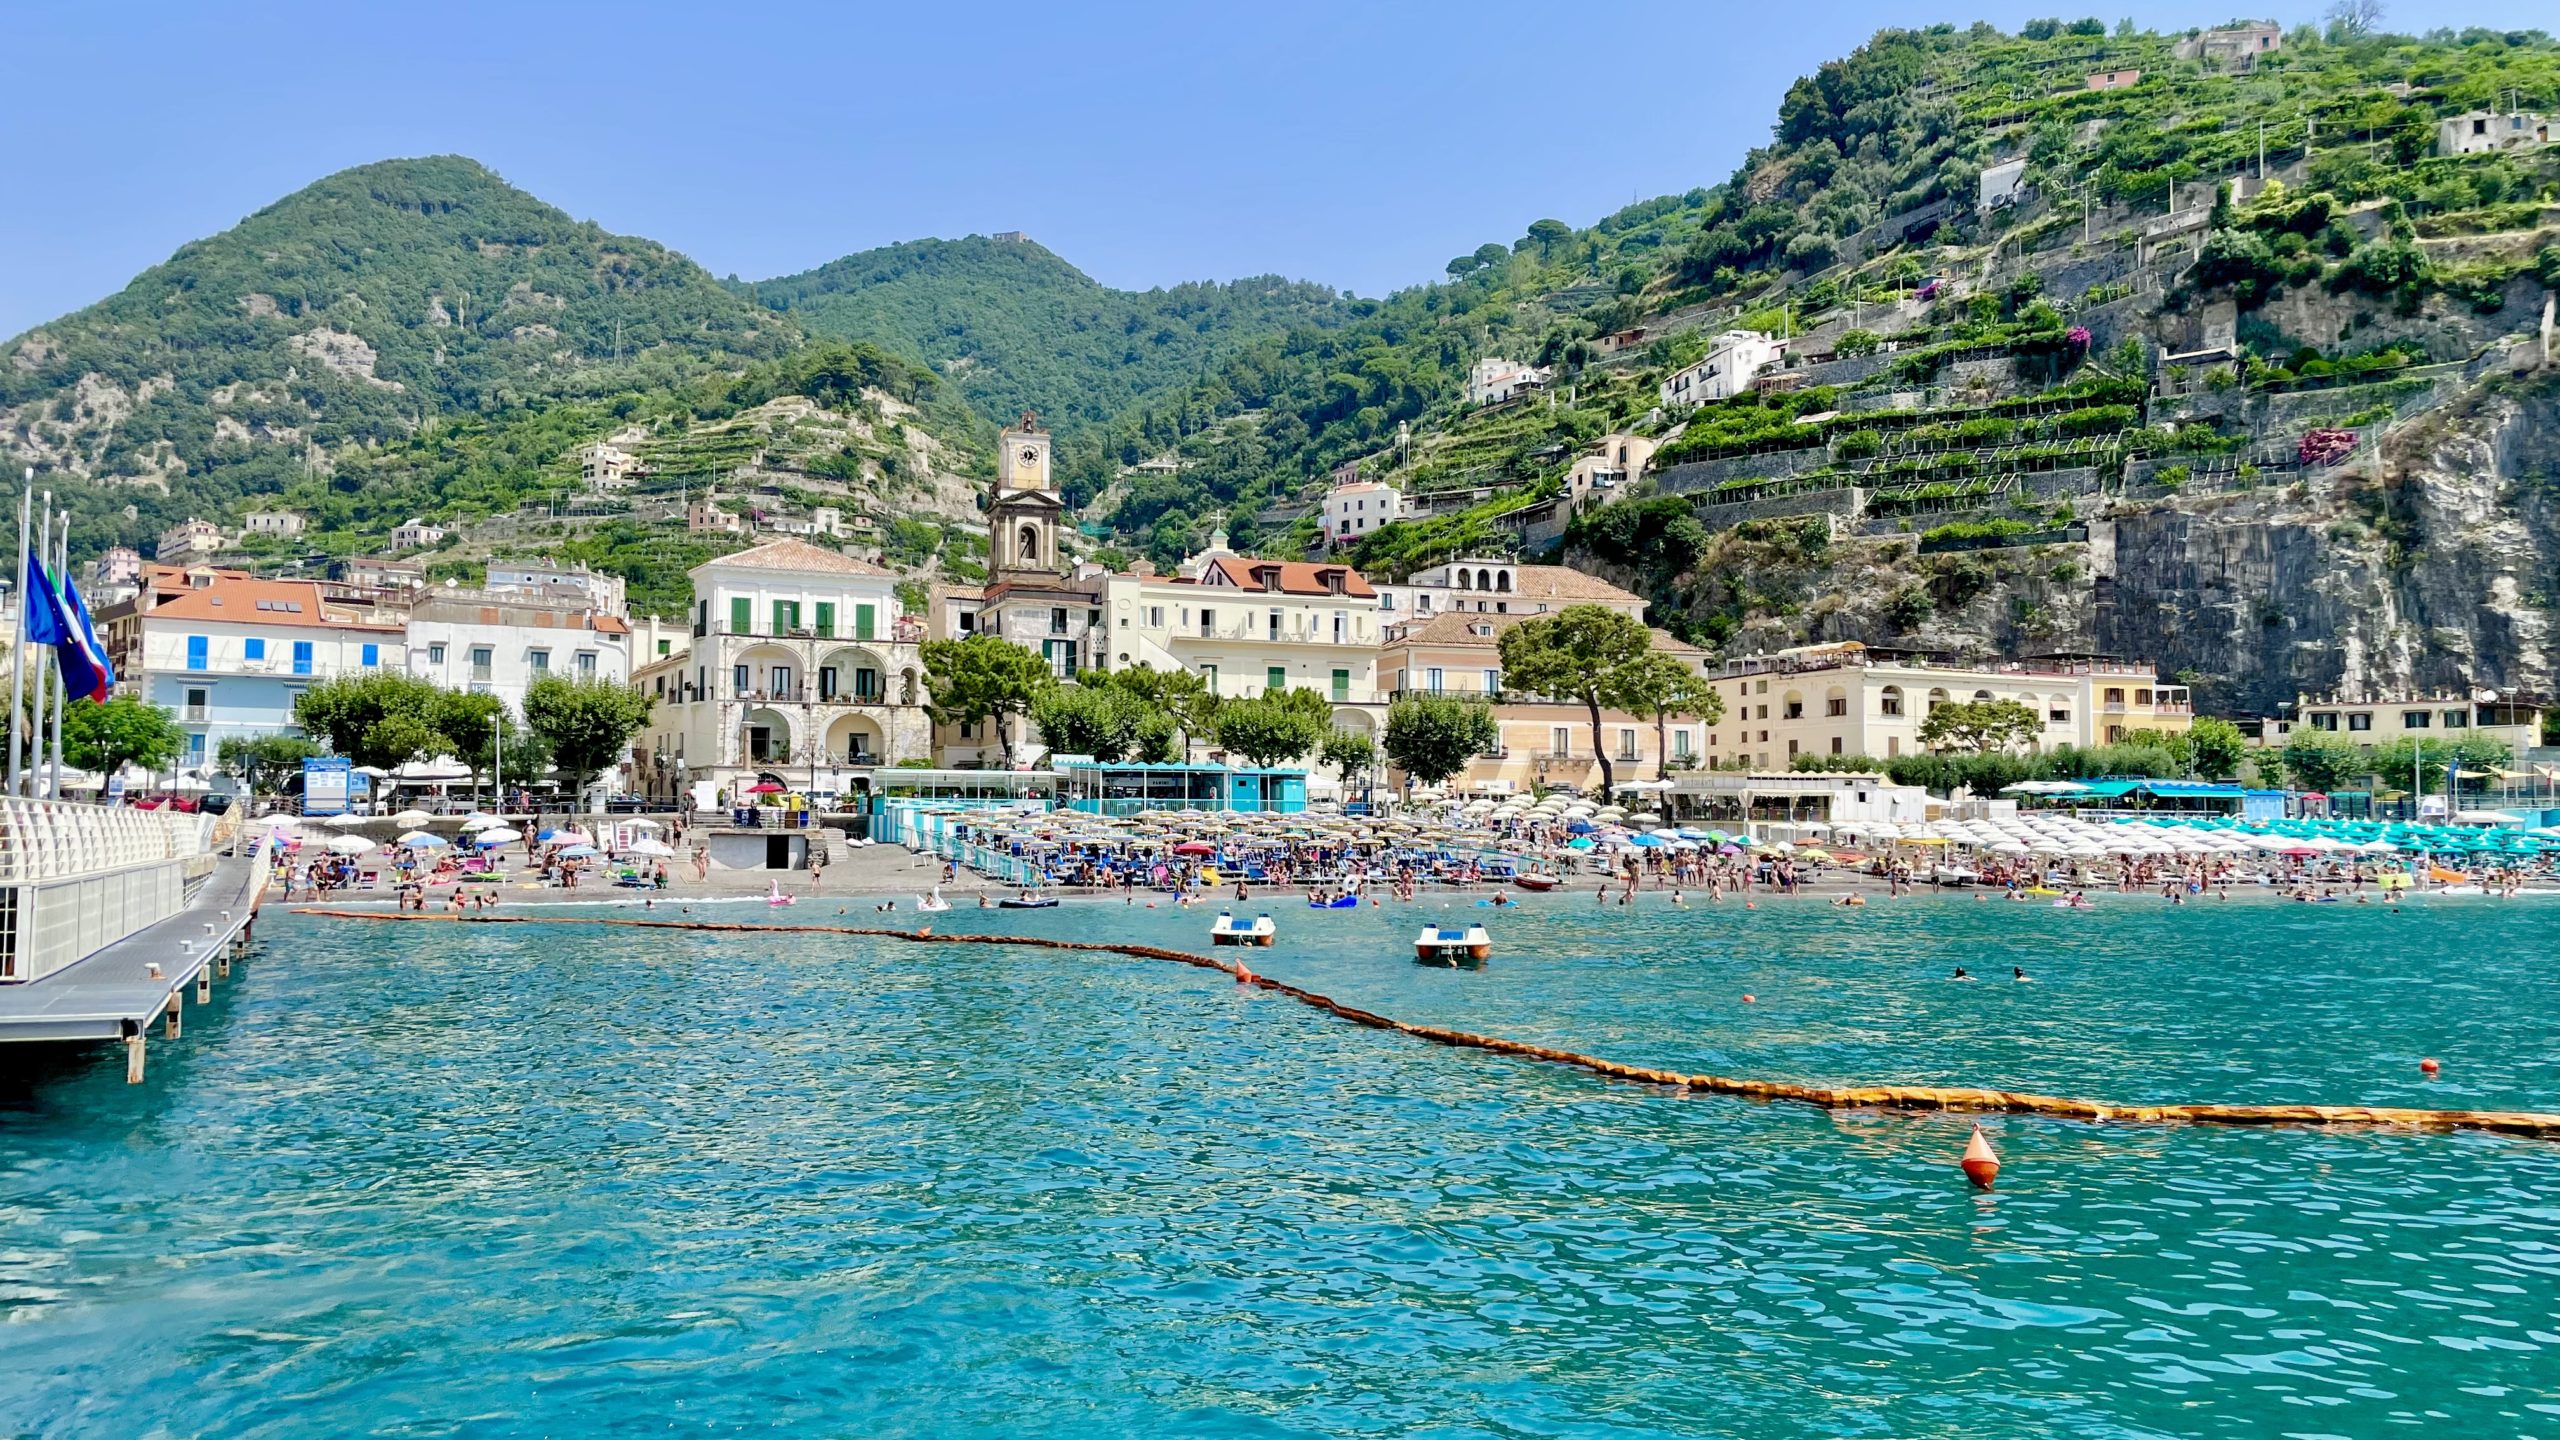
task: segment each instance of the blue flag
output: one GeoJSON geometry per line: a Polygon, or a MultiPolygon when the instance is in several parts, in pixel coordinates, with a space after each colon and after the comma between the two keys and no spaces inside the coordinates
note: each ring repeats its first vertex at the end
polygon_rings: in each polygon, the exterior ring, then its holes
{"type": "Polygon", "coordinates": [[[40,557],[30,552],[23,596],[26,604],[25,638],[30,645],[52,645],[67,694],[100,702],[108,698],[113,682],[112,670],[87,609],[74,588],[59,582],[46,571],[40,557]]]}

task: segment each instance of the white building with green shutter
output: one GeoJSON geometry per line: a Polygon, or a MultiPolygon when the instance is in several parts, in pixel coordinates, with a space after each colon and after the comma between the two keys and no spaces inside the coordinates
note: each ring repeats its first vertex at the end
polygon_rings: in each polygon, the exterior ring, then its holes
{"type": "Polygon", "coordinates": [[[687,648],[647,661],[633,679],[657,704],[638,746],[643,789],[669,798],[706,781],[732,795],[760,782],[795,791],[844,792],[848,772],[929,756],[931,739],[920,654],[922,621],[902,616],[892,571],[801,540],[781,539],[711,561],[690,571],[693,597],[687,648]]]}

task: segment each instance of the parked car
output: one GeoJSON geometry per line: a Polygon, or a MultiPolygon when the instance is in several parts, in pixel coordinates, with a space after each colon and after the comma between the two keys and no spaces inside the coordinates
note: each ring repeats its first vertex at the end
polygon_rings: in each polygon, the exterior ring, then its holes
{"type": "Polygon", "coordinates": [[[640,814],[651,808],[651,803],[646,797],[626,794],[608,797],[604,805],[604,814],[640,814]]]}

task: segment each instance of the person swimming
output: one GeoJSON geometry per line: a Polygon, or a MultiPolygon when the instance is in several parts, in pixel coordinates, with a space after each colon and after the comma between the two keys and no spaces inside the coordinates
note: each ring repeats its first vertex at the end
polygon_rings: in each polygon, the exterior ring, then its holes
{"type": "Polygon", "coordinates": [[[2033,983],[2030,977],[2025,974],[2022,967],[2013,965],[2013,981],[2017,983],[2033,983]]]}
{"type": "Polygon", "coordinates": [[[1970,981],[1976,978],[1969,974],[1965,967],[1957,966],[1950,979],[1958,981],[1970,981]]]}

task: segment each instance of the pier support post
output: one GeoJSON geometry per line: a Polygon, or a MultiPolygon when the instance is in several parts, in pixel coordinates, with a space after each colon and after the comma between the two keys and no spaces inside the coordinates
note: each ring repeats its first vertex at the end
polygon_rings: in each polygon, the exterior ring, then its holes
{"type": "Polygon", "coordinates": [[[127,1069],[126,1079],[128,1084],[140,1084],[144,1078],[146,1037],[138,1026],[125,1040],[127,1069]]]}
{"type": "Polygon", "coordinates": [[[199,970],[196,981],[195,1002],[200,1005],[209,1003],[212,997],[213,967],[209,964],[199,970]]]}
{"type": "Polygon", "coordinates": [[[164,1014],[165,1028],[165,1038],[173,1041],[181,1037],[181,1016],[183,1001],[181,993],[174,989],[168,995],[164,1014]]]}
{"type": "Polygon", "coordinates": [[[226,949],[216,963],[218,977],[226,980],[230,978],[233,949],[226,949]]]}

